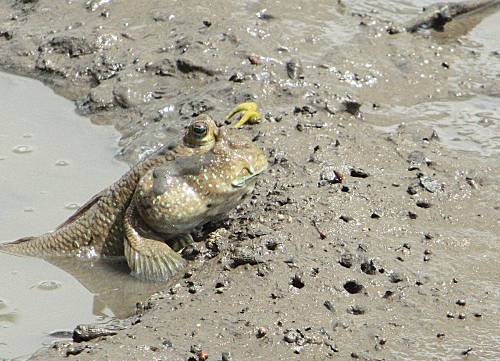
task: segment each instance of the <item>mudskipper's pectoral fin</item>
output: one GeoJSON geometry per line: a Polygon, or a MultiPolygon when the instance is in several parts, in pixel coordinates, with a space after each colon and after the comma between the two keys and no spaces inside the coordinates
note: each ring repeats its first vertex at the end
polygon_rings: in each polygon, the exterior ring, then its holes
{"type": "Polygon", "coordinates": [[[124,243],[124,249],[125,257],[130,268],[133,276],[143,280],[159,282],[166,281],[176,274],[185,264],[184,259],[164,242],[143,237],[133,228],[132,223],[135,211],[135,205],[133,201],[126,212],[124,219],[124,228],[125,232],[124,243]]]}
{"type": "Polygon", "coordinates": [[[241,113],[242,115],[238,122],[233,127],[238,128],[244,124],[248,122],[251,124],[259,123],[262,117],[257,110],[257,104],[253,102],[247,102],[245,103],[241,103],[238,105],[226,116],[226,120],[228,120],[237,114],[241,113]]]}

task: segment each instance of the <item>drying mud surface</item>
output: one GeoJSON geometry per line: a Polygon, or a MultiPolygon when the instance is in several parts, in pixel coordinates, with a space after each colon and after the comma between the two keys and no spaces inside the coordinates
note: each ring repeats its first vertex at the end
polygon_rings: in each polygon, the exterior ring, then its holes
{"type": "Polygon", "coordinates": [[[111,124],[122,133],[120,158],[133,163],[177,137],[192,117],[206,111],[219,120],[237,103],[256,100],[265,116],[261,124],[241,129],[269,154],[270,168],[260,179],[252,197],[183,253],[191,261],[183,274],[136,308],[136,314],[123,323],[124,330],[91,330],[79,328],[77,334],[94,333],[93,341],[61,342],[32,356],[36,360],[126,360],[232,360],[349,359],[372,360],[491,360],[500,358],[499,195],[500,48],[497,48],[499,12],[494,8],[452,20],[442,32],[392,33],[392,27],[414,17],[428,0],[409,7],[408,2],[356,1],[320,1],[309,7],[298,1],[270,2],[137,1],[133,3],[101,0],[57,2],[47,0],[7,1],[0,6],[0,67],[43,80],[63,96],[76,101],[78,111],[97,124],[111,124]]]}

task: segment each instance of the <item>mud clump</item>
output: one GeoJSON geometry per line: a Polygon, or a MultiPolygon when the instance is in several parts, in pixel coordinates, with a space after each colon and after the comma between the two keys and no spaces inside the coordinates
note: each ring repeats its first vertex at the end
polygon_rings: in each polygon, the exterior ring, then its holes
{"type": "Polygon", "coordinates": [[[90,341],[90,340],[101,337],[116,335],[118,329],[110,329],[102,327],[91,325],[78,325],[73,332],[73,340],[76,342],[90,341]]]}
{"type": "Polygon", "coordinates": [[[90,42],[84,38],[82,38],[71,36],[57,36],[52,38],[48,43],[40,48],[40,51],[52,51],[56,53],[69,55],[71,57],[80,57],[78,56],[93,54],[98,48],[90,42]]]}

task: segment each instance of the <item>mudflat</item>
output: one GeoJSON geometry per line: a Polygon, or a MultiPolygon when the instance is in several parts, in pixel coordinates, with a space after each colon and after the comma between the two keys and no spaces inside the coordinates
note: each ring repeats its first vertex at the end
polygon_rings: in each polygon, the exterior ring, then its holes
{"type": "Polygon", "coordinates": [[[60,94],[76,102],[77,110],[96,124],[111,124],[122,134],[119,158],[132,164],[163,145],[179,138],[182,130],[194,116],[206,112],[220,121],[237,102],[257,101],[265,117],[260,124],[242,128],[269,156],[270,168],[262,175],[251,198],[231,213],[228,220],[183,253],[190,261],[185,273],[140,304],[122,329],[87,342],[63,341],[32,356],[36,360],[78,359],[199,360],[291,360],[359,359],[366,360],[490,360],[500,358],[499,196],[500,182],[500,79],[498,9],[493,7],[452,20],[441,32],[393,33],[389,29],[417,15],[430,1],[408,2],[356,1],[319,1],[309,6],[300,1],[270,2],[116,1],[60,2],[37,0],[4,2],[0,7],[0,68],[42,80],[60,94]]]}

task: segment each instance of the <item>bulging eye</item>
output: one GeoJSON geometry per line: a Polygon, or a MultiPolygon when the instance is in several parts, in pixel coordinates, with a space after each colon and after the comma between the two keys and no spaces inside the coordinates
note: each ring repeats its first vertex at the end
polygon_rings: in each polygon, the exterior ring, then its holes
{"type": "Polygon", "coordinates": [[[202,138],[203,137],[207,134],[208,129],[207,124],[201,122],[197,122],[192,125],[192,130],[194,134],[198,137],[202,138]]]}

